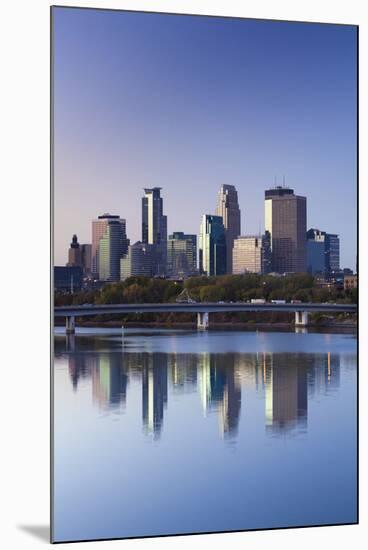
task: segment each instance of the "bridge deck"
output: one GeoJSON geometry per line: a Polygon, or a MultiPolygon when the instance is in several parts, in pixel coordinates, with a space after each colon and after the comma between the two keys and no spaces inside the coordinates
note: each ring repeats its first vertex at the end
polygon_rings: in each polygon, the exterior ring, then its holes
{"type": "Polygon", "coordinates": [[[72,316],[76,317],[112,314],[176,312],[179,313],[205,313],[228,312],[266,312],[273,311],[294,313],[298,311],[305,312],[357,312],[357,304],[304,303],[296,304],[287,303],[281,304],[266,303],[262,304],[242,303],[202,303],[172,303],[150,304],[117,304],[95,305],[67,306],[54,307],[54,315],[57,317],[67,317],[72,316]]]}

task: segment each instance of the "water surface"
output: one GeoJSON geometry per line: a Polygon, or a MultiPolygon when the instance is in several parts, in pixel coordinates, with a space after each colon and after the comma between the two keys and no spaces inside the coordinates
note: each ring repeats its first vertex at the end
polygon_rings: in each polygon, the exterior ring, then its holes
{"type": "Polygon", "coordinates": [[[57,541],[314,525],[356,522],[356,340],[355,335],[228,331],[208,331],[127,329],[122,341],[121,330],[88,329],[73,337],[55,336],[54,386],[55,390],[54,533],[57,541]]]}

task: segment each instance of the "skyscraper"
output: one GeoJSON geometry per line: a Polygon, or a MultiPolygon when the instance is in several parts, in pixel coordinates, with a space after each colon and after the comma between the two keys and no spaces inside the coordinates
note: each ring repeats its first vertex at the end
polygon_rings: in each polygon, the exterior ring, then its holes
{"type": "Polygon", "coordinates": [[[216,275],[214,276],[226,274],[226,241],[224,225],[220,216],[208,215],[203,215],[200,228],[199,245],[199,268],[200,272],[209,276],[216,275]]]}
{"type": "Polygon", "coordinates": [[[326,270],[326,233],[317,229],[310,229],[307,233],[307,271],[312,275],[318,274],[324,275],[326,270]]]}
{"type": "Polygon", "coordinates": [[[339,235],[327,233],[318,229],[310,228],[307,233],[307,266],[308,272],[312,274],[320,273],[328,277],[333,273],[340,270],[340,263],[339,259],[340,253],[339,235]]]}
{"type": "Polygon", "coordinates": [[[167,243],[167,258],[168,274],[172,276],[185,277],[196,274],[197,250],[197,235],[185,234],[182,232],[175,232],[169,236],[167,243]]]}
{"type": "Polygon", "coordinates": [[[270,232],[271,240],[272,264],[272,270],[279,273],[296,272],[306,272],[306,197],[294,195],[294,190],[284,187],[279,186],[265,191],[265,230],[270,232]]]}
{"type": "Polygon", "coordinates": [[[91,244],[81,244],[80,249],[81,247],[81,257],[82,265],[84,272],[87,276],[91,274],[91,266],[92,252],[92,248],[91,244]]]}
{"type": "Polygon", "coordinates": [[[129,242],[126,235],[126,221],[117,215],[104,214],[92,221],[92,268],[93,274],[101,280],[112,281],[116,281],[120,280],[120,259],[127,253],[129,242]]]}
{"type": "Polygon", "coordinates": [[[223,220],[223,224],[225,229],[225,233],[227,254],[227,273],[232,273],[232,252],[234,239],[240,235],[241,231],[241,216],[238,201],[238,195],[235,186],[226,184],[222,185],[218,194],[216,211],[216,215],[221,216],[223,220]]]}
{"type": "Polygon", "coordinates": [[[145,194],[142,200],[142,242],[145,243],[155,245],[156,257],[154,264],[154,275],[162,275],[166,274],[167,264],[167,216],[163,215],[163,200],[160,195],[161,187],[155,187],[150,189],[144,189],[145,194]]]}
{"type": "Polygon", "coordinates": [[[261,236],[241,236],[234,240],[233,253],[233,274],[254,273],[262,274],[270,272],[270,248],[268,234],[261,236]]]}
{"type": "Polygon", "coordinates": [[[335,234],[326,233],[326,270],[329,275],[332,272],[340,270],[340,246],[339,235],[335,234]]]}
{"type": "Polygon", "coordinates": [[[154,245],[138,242],[129,246],[127,255],[120,260],[120,265],[121,281],[132,276],[140,276],[152,277],[153,271],[154,245]]]}

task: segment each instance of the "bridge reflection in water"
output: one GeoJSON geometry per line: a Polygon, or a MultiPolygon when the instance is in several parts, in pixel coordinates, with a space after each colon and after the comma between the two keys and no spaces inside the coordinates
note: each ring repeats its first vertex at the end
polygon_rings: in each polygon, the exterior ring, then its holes
{"type": "Polygon", "coordinates": [[[56,338],[55,357],[66,354],[71,382],[76,392],[81,380],[90,379],[94,404],[101,409],[111,410],[118,409],[125,410],[130,382],[139,380],[141,387],[141,418],[144,432],[155,440],[159,439],[163,429],[166,409],[170,406],[169,395],[174,398],[183,394],[197,393],[199,410],[206,416],[215,413],[218,417],[220,433],[224,438],[235,440],[238,432],[240,413],[243,407],[243,422],[246,417],[246,406],[247,392],[254,391],[264,400],[264,420],[266,431],[271,435],[280,435],[297,429],[299,433],[307,430],[308,410],[308,399],[317,395],[326,397],[330,391],[338,388],[340,383],[340,355],[331,353],[184,353],[140,352],[121,353],[117,350],[96,349],[92,351],[90,345],[85,352],[82,345],[89,339],[76,337],[73,353],[69,353],[63,338],[56,338]]]}

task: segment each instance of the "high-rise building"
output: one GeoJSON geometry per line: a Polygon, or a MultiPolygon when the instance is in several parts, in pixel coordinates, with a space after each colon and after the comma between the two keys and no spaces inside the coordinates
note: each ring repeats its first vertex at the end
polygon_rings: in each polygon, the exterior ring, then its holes
{"type": "Polygon", "coordinates": [[[68,260],[67,267],[77,266],[82,267],[84,275],[89,275],[91,272],[91,244],[79,244],[78,239],[76,234],[74,234],[72,240],[68,253],[68,260]]]}
{"type": "Polygon", "coordinates": [[[226,242],[225,231],[222,219],[222,217],[218,216],[206,214],[202,216],[202,222],[200,227],[199,244],[199,267],[200,273],[210,276],[222,275],[226,273],[226,242]]]}
{"type": "Polygon", "coordinates": [[[167,266],[167,216],[163,215],[163,200],[160,194],[161,188],[159,187],[149,188],[144,189],[145,194],[142,200],[142,242],[145,243],[155,245],[156,251],[156,258],[154,264],[154,275],[165,275],[167,266]]]}
{"type": "Polygon", "coordinates": [[[78,266],[82,267],[82,262],[80,244],[78,243],[78,239],[76,234],[74,234],[72,238],[72,240],[68,253],[68,260],[67,267],[78,266]]]}
{"type": "Polygon", "coordinates": [[[84,272],[87,276],[91,274],[92,260],[92,245],[90,244],[81,244],[80,248],[81,250],[81,257],[82,265],[84,272]]]}
{"type": "Polygon", "coordinates": [[[254,273],[262,274],[270,272],[271,268],[270,243],[269,234],[261,236],[241,236],[234,240],[233,253],[233,274],[254,273]]]}
{"type": "Polygon", "coordinates": [[[241,215],[239,207],[237,191],[235,186],[226,184],[221,186],[217,200],[216,215],[221,216],[223,220],[223,224],[225,229],[225,233],[227,254],[227,273],[232,273],[232,252],[234,240],[236,238],[241,234],[241,215]]]}
{"type": "Polygon", "coordinates": [[[279,186],[265,191],[265,230],[270,232],[271,241],[272,263],[272,270],[279,273],[302,272],[306,272],[306,197],[295,195],[293,190],[289,188],[279,186]]]}
{"type": "Polygon", "coordinates": [[[170,276],[185,277],[196,274],[197,254],[197,235],[187,234],[180,232],[175,232],[169,236],[167,243],[167,271],[170,276]]]}
{"type": "Polygon", "coordinates": [[[327,277],[329,277],[333,273],[340,271],[340,245],[338,235],[327,233],[318,229],[310,228],[307,233],[307,271],[313,275],[319,273],[327,277]]]}
{"type": "Polygon", "coordinates": [[[320,274],[324,275],[326,267],[326,244],[325,233],[317,229],[310,229],[307,233],[307,270],[311,275],[320,274]]]}
{"type": "Polygon", "coordinates": [[[92,273],[101,280],[110,281],[116,281],[120,280],[120,259],[127,253],[129,242],[126,235],[126,221],[117,215],[104,214],[92,222],[92,273]]]}
{"type": "Polygon", "coordinates": [[[120,260],[120,265],[121,281],[132,276],[141,276],[152,277],[153,272],[154,254],[154,245],[138,242],[129,246],[127,255],[120,260]]]}
{"type": "Polygon", "coordinates": [[[326,233],[326,264],[326,270],[330,275],[332,271],[333,272],[340,270],[340,246],[339,235],[335,234],[326,233]]]}

